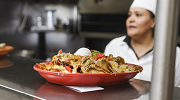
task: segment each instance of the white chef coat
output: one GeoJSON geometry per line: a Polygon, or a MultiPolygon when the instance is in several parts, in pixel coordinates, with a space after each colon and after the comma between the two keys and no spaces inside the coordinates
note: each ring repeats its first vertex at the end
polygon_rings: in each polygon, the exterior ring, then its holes
{"type": "MultiPolygon", "coordinates": [[[[121,36],[123,37],[119,37],[114,39],[109,42],[105,49],[104,54],[107,55],[111,54],[116,57],[118,56],[122,56],[120,57],[124,58],[125,62],[128,63],[139,65],[143,67],[143,71],[142,72],[137,74],[134,78],[148,81],[151,81],[152,68],[153,56],[153,49],[148,52],[143,56],[140,58],[137,57],[135,53],[131,47],[130,42],[130,37],[126,36],[121,36]]],[[[180,87],[180,48],[178,47],[177,46],[176,53],[176,65],[175,70],[176,68],[175,73],[175,86],[176,86],[180,87]]]]}

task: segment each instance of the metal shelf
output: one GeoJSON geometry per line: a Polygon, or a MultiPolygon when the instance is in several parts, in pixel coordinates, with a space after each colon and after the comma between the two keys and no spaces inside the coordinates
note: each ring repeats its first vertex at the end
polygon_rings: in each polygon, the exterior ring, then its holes
{"type": "Polygon", "coordinates": [[[36,26],[32,26],[30,30],[32,32],[42,33],[47,32],[62,32],[69,33],[70,32],[69,29],[54,29],[56,28],[51,29],[45,26],[40,27],[36,26]]]}

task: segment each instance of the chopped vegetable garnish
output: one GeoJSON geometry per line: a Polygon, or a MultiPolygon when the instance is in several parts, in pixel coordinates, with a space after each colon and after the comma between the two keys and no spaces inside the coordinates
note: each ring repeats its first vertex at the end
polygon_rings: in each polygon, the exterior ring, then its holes
{"type": "Polygon", "coordinates": [[[70,72],[72,72],[72,68],[71,70],[70,66],[65,66],[65,69],[70,72]]]}
{"type": "Polygon", "coordinates": [[[139,67],[136,67],[136,70],[139,70],[139,67]]]}
{"type": "Polygon", "coordinates": [[[97,60],[100,58],[105,57],[105,55],[101,53],[102,54],[96,54],[96,56],[92,59],[97,60]]]}
{"type": "Polygon", "coordinates": [[[120,59],[119,58],[116,59],[119,63],[120,59]]]}
{"type": "Polygon", "coordinates": [[[60,49],[58,53],[62,53],[62,49],[60,49]]]}
{"type": "Polygon", "coordinates": [[[73,62],[74,62],[78,61],[74,59],[73,62]]]}
{"type": "Polygon", "coordinates": [[[102,53],[96,50],[91,50],[92,57],[95,57],[96,55],[102,53]]]}

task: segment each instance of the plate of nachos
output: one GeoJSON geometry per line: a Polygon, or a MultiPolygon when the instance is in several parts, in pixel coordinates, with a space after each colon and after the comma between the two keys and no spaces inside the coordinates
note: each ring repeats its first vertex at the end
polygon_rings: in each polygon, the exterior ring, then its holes
{"type": "Polygon", "coordinates": [[[59,50],[58,54],[53,56],[51,61],[45,62],[37,63],[33,66],[34,70],[38,71],[40,75],[48,81],[55,84],[67,85],[80,86],[98,86],[111,85],[120,84],[128,82],[128,80],[134,77],[144,69],[141,66],[133,64],[126,63],[124,59],[123,58],[119,56],[114,58],[112,54],[106,56],[102,53],[96,50],[90,50],[87,48],[80,48],[73,54],[69,53],[65,53],[61,50],[59,50]]]}
{"type": "Polygon", "coordinates": [[[0,43],[0,56],[3,56],[7,54],[12,50],[15,48],[11,46],[7,46],[6,43],[0,43]]]}

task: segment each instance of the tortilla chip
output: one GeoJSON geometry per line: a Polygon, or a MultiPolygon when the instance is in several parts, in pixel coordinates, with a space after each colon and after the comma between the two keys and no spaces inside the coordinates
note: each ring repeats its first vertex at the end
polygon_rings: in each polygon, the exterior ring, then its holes
{"type": "Polygon", "coordinates": [[[118,73],[118,63],[113,61],[108,61],[108,65],[110,69],[111,69],[113,73],[118,73]]]}
{"type": "Polygon", "coordinates": [[[101,67],[101,68],[109,73],[111,73],[111,71],[110,71],[108,66],[107,65],[106,59],[99,59],[96,64],[97,66],[101,67]]]}
{"type": "Polygon", "coordinates": [[[118,57],[119,61],[118,63],[121,64],[125,64],[125,61],[122,57],[118,56],[117,59],[118,57]]]}

